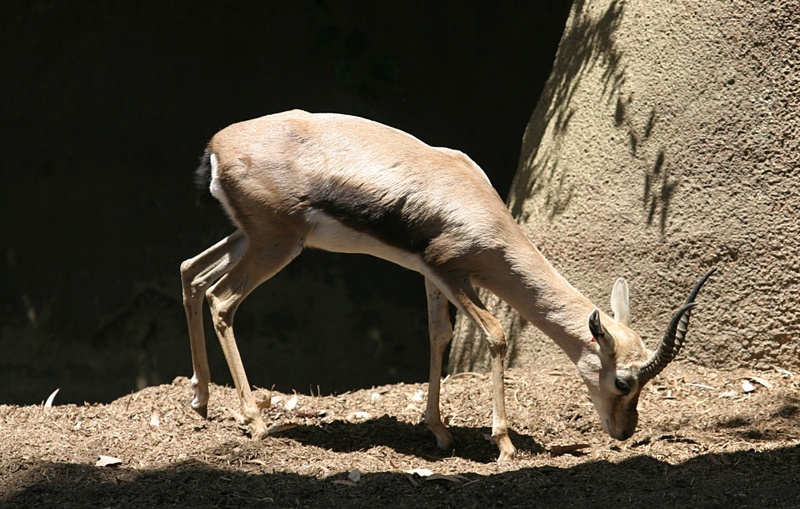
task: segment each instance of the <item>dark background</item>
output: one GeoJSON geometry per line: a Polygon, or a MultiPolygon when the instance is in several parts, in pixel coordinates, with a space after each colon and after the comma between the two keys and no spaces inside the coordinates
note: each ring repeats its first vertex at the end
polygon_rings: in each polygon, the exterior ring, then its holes
{"type": "MultiPolygon", "coordinates": [[[[177,375],[191,376],[190,354],[180,297],[179,264],[233,231],[215,203],[198,208],[191,174],[207,140],[219,129],[235,121],[293,108],[356,114],[398,127],[430,143],[466,151],[487,173],[504,197],[516,167],[522,135],[551,66],[569,9],[569,2],[406,1],[402,2],[332,1],[148,2],[144,1],[72,2],[23,0],[0,5],[0,107],[3,123],[0,158],[0,403],[38,403],[60,387],[59,402],[107,401],[149,384],[168,382],[177,375]]],[[[426,378],[428,355],[423,277],[369,257],[308,252],[252,295],[237,314],[237,336],[251,383],[260,386],[328,392],[426,378]]],[[[214,381],[231,381],[217,342],[207,329],[214,381]]]]}

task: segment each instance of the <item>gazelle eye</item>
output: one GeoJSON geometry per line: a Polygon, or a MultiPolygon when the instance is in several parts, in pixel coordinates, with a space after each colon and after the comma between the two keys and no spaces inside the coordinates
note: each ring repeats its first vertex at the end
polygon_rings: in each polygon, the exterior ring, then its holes
{"type": "Polygon", "coordinates": [[[616,378],[615,381],[615,387],[621,392],[626,394],[630,392],[631,388],[631,386],[629,382],[620,378],[616,378]]]}

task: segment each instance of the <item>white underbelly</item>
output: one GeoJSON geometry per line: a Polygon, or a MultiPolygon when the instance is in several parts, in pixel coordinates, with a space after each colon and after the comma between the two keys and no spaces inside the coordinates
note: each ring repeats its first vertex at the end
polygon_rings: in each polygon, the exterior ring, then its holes
{"type": "Polygon", "coordinates": [[[306,246],[333,252],[346,253],[358,253],[371,255],[391,262],[411,270],[424,274],[428,273],[427,266],[418,254],[405,251],[389,245],[367,234],[351,229],[337,220],[318,210],[313,209],[306,212],[306,219],[311,229],[305,241],[306,246]]]}

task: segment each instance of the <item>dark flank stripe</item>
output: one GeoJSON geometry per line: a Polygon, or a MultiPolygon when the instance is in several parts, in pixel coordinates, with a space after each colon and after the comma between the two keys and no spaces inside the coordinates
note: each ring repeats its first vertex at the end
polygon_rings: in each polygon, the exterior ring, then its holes
{"type": "Polygon", "coordinates": [[[412,216],[407,204],[412,193],[388,197],[390,193],[377,194],[373,191],[365,193],[360,186],[333,179],[313,184],[305,201],[311,206],[322,211],[352,229],[371,236],[390,246],[412,253],[424,253],[431,241],[442,233],[443,226],[440,220],[412,216]]]}

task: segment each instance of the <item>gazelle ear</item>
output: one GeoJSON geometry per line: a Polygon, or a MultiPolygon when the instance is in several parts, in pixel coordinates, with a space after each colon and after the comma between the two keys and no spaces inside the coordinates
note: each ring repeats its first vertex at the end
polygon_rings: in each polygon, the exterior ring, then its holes
{"type": "Polygon", "coordinates": [[[602,353],[608,356],[614,356],[616,349],[616,344],[614,339],[601,324],[599,311],[596,309],[589,315],[589,329],[594,339],[599,346],[602,353]]]}
{"type": "Polygon", "coordinates": [[[628,326],[630,325],[629,304],[629,292],[627,282],[622,278],[618,278],[615,283],[611,295],[611,307],[614,316],[614,320],[628,326]]]}

